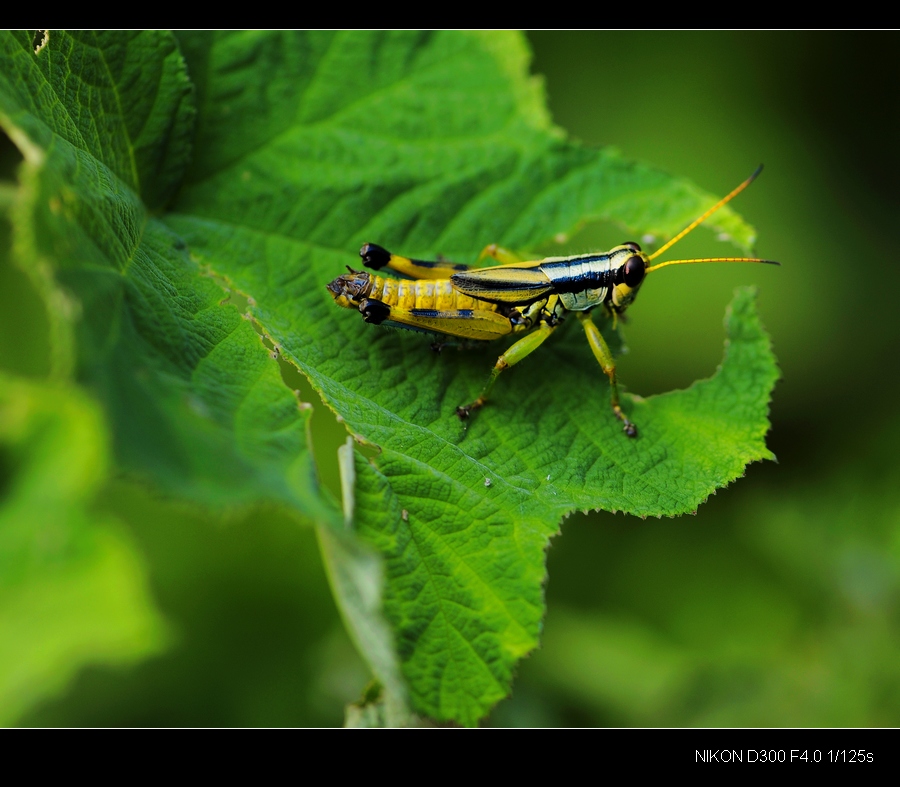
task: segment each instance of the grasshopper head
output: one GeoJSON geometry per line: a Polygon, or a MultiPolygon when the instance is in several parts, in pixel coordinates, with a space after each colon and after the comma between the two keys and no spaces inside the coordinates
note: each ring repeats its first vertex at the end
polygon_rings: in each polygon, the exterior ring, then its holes
{"type": "Polygon", "coordinates": [[[355,309],[359,307],[359,302],[368,296],[372,285],[370,273],[360,271],[356,271],[348,267],[349,273],[340,276],[328,284],[327,288],[338,305],[347,308],[355,309]]]}
{"type": "Polygon", "coordinates": [[[615,248],[610,251],[610,270],[614,272],[613,285],[611,296],[612,305],[617,312],[622,312],[633,302],[640,287],[644,280],[647,269],[648,258],[642,251],[640,246],[634,242],[627,242],[615,248]]]}

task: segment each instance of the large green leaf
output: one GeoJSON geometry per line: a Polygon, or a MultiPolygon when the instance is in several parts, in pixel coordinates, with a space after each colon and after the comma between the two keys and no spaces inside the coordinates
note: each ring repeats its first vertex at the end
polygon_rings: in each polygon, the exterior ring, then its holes
{"type": "MultiPolygon", "coordinates": [[[[324,285],[355,260],[355,248],[370,239],[418,256],[444,253],[470,262],[489,241],[528,251],[595,218],[616,221],[635,234],[671,235],[714,200],[690,184],[616,155],[571,144],[550,123],[521,38],[513,34],[269,33],[182,34],[179,44],[163,33],[53,35],[36,54],[27,34],[5,34],[0,49],[0,123],[26,157],[12,211],[17,259],[32,276],[48,306],[56,376],[76,375],[104,404],[119,466],[183,497],[209,503],[276,500],[330,523],[335,517],[317,489],[305,434],[307,417],[250,322],[222,298],[236,288],[269,341],[304,372],[357,438],[380,449],[372,461],[356,456],[354,528],[385,557],[383,595],[371,586],[382,572],[344,536],[321,540],[347,618],[394,701],[404,696],[389,649],[393,637],[415,711],[471,725],[507,692],[514,663],[536,645],[543,608],[544,550],[561,517],[576,509],[599,507],[645,515],[671,515],[695,509],[711,492],[739,476],[747,462],[770,456],[764,444],[768,397],[777,372],[749,292],[739,293],[728,321],[729,352],[717,376],[684,392],[623,402],[642,432],[630,441],[610,413],[606,381],[573,324],[564,326],[542,351],[500,379],[494,402],[467,427],[454,418],[454,407],[475,397],[500,348],[433,354],[419,337],[373,330],[334,305],[324,285]],[[375,617],[380,596],[392,638],[375,617]]],[[[726,208],[714,223],[744,247],[752,241],[752,229],[726,208]]]]}
{"type": "MultiPolygon", "coordinates": [[[[357,461],[356,528],[387,557],[385,612],[392,623],[414,706],[430,716],[474,724],[508,689],[514,663],[537,644],[543,607],[544,550],[561,517],[577,509],[602,508],[647,516],[691,512],[713,491],[740,476],[746,463],[771,456],[764,444],[769,393],[778,374],[749,292],[737,295],[728,322],[729,350],[718,375],[685,391],[645,400],[627,396],[625,406],[642,431],[638,441],[626,438],[608,408],[608,387],[582,337],[568,324],[540,351],[500,379],[493,402],[467,427],[454,418],[454,406],[474,399],[501,349],[494,346],[436,355],[419,336],[374,329],[334,305],[324,285],[352,264],[359,244],[370,240],[418,257],[442,253],[469,263],[490,241],[527,251],[594,218],[616,221],[633,233],[671,234],[710,205],[713,198],[681,180],[616,155],[571,144],[548,122],[538,82],[527,75],[528,54],[520,37],[512,34],[225,33],[180,35],[199,105],[194,159],[165,221],[205,266],[249,298],[258,325],[309,378],[358,438],[380,448],[375,459],[357,461]]],[[[710,222],[746,247],[754,237],[751,229],[726,208],[710,222]]]]}

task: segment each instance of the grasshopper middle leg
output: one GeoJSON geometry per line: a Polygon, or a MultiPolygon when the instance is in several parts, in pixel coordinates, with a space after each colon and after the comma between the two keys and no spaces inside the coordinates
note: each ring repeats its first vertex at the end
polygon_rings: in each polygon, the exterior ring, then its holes
{"type": "Polygon", "coordinates": [[[463,420],[467,419],[473,411],[479,409],[485,405],[500,373],[522,360],[538,348],[551,334],[555,327],[543,321],[536,329],[515,343],[503,354],[499,357],[492,371],[488,382],[477,399],[467,405],[456,408],[456,415],[463,420]]]}

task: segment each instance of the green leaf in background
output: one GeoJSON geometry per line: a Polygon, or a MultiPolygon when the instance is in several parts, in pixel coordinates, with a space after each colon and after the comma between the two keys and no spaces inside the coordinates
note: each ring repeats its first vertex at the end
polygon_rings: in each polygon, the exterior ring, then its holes
{"type": "MultiPolygon", "coordinates": [[[[249,298],[257,324],[304,373],[357,438],[379,448],[377,457],[357,461],[356,528],[386,559],[385,614],[392,625],[415,711],[473,725],[508,691],[514,663],[536,646],[543,612],[544,551],[561,518],[574,510],[596,508],[659,516],[693,511],[710,493],[740,476],[747,462],[766,458],[767,402],[778,372],[748,291],[737,294],[728,321],[728,354],[717,376],[684,391],[644,400],[629,396],[625,405],[641,431],[640,440],[628,441],[608,409],[608,385],[581,336],[568,325],[535,355],[500,379],[493,402],[467,428],[453,416],[455,406],[475,398],[503,344],[437,356],[420,337],[371,329],[354,314],[336,308],[324,286],[351,264],[361,243],[371,240],[412,256],[446,255],[470,263],[490,241],[520,250],[539,249],[591,219],[614,220],[635,234],[670,235],[702,212],[714,198],[656,170],[568,142],[549,122],[538,82],[527,76],[528,54],[521,38],[515,34],[311,33],[180,34],[179,40],[198,94],[195,151],[185,182],[163,220],[203,266],[249,298]]],[[[728,209],[710,222],[746,247],[754,232],[728,209]]]]}
{"type": "Polygon", "coordinates": [[[78,391],[59,385],[30,383],[0,374],[0,607],[0,724],[8,725],[35,702],[62,690],[71,677],[86,663],[130,663],[163,649],[166,630],[150,598],[143,564],[130,537],[114,518],[93,512],[92,501],[106,479],[108,468],[107,434],[99,409],[78,391]]]}
{"type": "Polygon", "coordinates": [[[307,412],[281,381],[279,370],[252,327],[233,306],[223,303],[223,289],[200,269],[181,240],[148,211],[160,208],[179,184],[189,157],[194,118],[193,91],[177,46],[169,33],[54,33],[37,55],[27,34],[5,34],[2,39],[3,68],[0,72],[0,123],[26,156],[13,215],[16,256],[44,293],[54,323],[57,375],[70,369],[101,398],[110,421],[118,461],[127,470],[188,498],[215,503],[275,499],[317,516],[326,516],[326,506],[320,501],[306,439],[307,412]]]}
{"type": "MultiPolygon", "coordinates": [[[[248,320],[227,299],[227,292],[191,258],[183,242],[155,216],[180,184],[190,155],[194,121],[193,90],[175,39],[166,33],[52,33],[37,54],[25,32],[0,35],[0,125],[24,155],[15,191],[4,185],[3,206],[12,224],[14,256],[43,300],[49,325],[50,370],[57,383],[40,401],[48,412],[56,405],[65,414],[72,380],[85,385],[100,404],[105,417],[86,420],[76,439],[103,442],[109,425],[117,469],[185,499],[217,505],[272,500],[324,522],[336,518],[331,504],[320,496],[307,443],[308,410],[284,384],[276,361],[248,320]]],[[[32,480],[31,494],[3,500],[15,510],[3,521],[11,550],[31,528],[36,539],[50,522],[67,536],[59,548],[77,553],[60,571],[30,570],[22,548],[6,554],[5,577],[27,572],[5,595],[1,674],[8,723],[37,701],[60,690],[84,663],[130,660],[160,649],[162,640],[148,630],[159,621],[143,591],[143,572],[130,543],[102,516],[93,528],[75,526],[89,515],[80,513],[100,480],[67,494],[49,511],[45,504],[59,497],[53,472],[30,472],[24,448],[9,458],[12,473],[32,480]]],[[[3,357],[23,369],[17,347],[31,338],[12,336],[3,357]]],[[[10,321],[8,330],[25,334],[31,323],[10,321]]]]}

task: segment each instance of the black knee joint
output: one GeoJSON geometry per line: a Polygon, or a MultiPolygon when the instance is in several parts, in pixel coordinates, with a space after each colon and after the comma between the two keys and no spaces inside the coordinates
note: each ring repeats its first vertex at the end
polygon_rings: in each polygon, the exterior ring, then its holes
{"type": "Polygon", "coordinates": [[[391,253],[382,247],[375,244],[366,243],[362,246],[359,253],[365,267],[376,270],[379,270],[388,264],[391,257],[391,253]]]}
{"type": "Polygon", "coordinates": [[[368,323],[378,325],[384,322],[390,316],[390,307],[385,304],[381,301],[374,299],[363,299],[359,305],[359,309],[363,316],[365,322],[368,323]]]}

